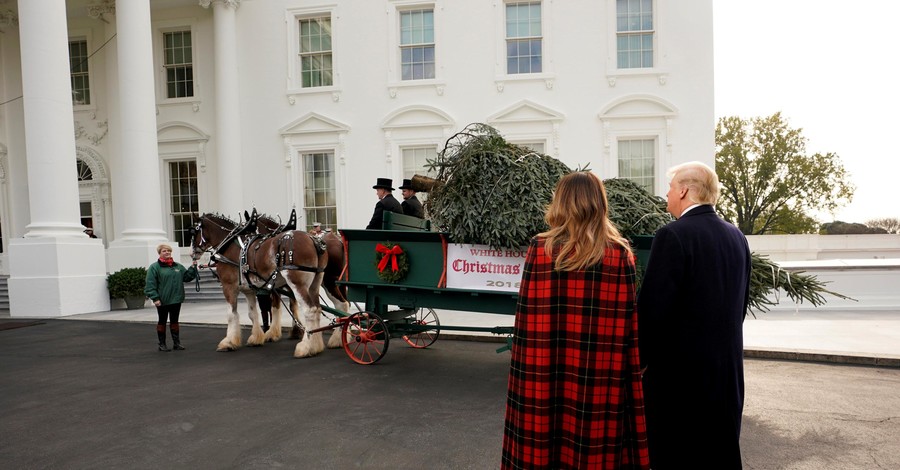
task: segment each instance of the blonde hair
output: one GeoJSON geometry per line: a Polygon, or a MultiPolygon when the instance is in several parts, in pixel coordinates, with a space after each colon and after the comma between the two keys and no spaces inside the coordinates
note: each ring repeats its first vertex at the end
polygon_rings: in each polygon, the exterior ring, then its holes
{"type": "Polygon", "coordinates": [[[584,269],[601,262],[607,247],[618,245],[630,252],[629,244],[608,218],[608,203],[605,188],[601,180],[592,172],[573,172],[561,178],[557,185],[551,202],[545,215],[545,219],[550,226],[549,230],[539,235],[546,237],[545,250],[548,256],[552,257],[554,248],[558,247],[557,257],[554,261],[554,268],[559,271],[571,271],[584,269]]]}
{"type": "Polygon", "coordinates": [[[688,197],[691,202],[697,204],[704,204],[715,205],[719,197],[720,185],[718,177],[714,170],[704,163],[697,161],[693,161],[677,165],[669,169],[667,173],[668,178],[678,186],[689,188],[688,197]]]}
{"type": "Polygon", "coordinates": [[[156,249],[158,254],[161,254],[161,251],[166,248],[167,248],[171,251],[174,251],[172,247],[170,245],[166,244],[159,244],[156,249]]]}

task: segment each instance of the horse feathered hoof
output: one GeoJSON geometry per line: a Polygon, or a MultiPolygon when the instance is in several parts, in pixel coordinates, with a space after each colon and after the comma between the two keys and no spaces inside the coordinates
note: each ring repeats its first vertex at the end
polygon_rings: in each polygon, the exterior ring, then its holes
{"type": "Polygon", "coordinates": [[[294,357],[297,358],[301,358],[310,357],[316,355],[316,353],[312,351],[309,345],[309,340],[303,341],[297,344],[295,348],[294,357]]]}
{"type": "Polygon", "coordinates": [[[247,342],[247,346],[256,347],[262,346],[265,342],[265,337],[261,334],[259,335],[252,335],[248,338],[247,342]]]}
{"type": "Polygon", "coordinates": [[[271,343],[278,342],[281,338],[282,334],[280,328],[272,328],[266,333],[265,338],[265,342],[273,342],[271,343]]]}
{"type": "Polygon", "coordinates": [[[342,348],[342,343],[340,335],[342,330],[339,328],[332,331],[331,335],[327,343],[327,347],[330,349],[342,348]]]}
{"type": "Polygon", "coordinates": [[[230,351],[234,351],[238,349],[240,347],[235,345],[231,342],[226,340],[223,340],[223,341],[219,343],[216,350],[220,352],[230,351]]]}

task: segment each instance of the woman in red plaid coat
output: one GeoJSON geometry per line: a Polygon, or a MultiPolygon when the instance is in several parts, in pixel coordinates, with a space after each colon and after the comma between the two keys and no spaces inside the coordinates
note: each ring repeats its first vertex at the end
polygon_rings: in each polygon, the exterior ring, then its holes
{"type": "Polygon", "coordinates": [[[591,172],[573,172],[560,180],[546,215],[550,230],[533,238],[528,249],[518,303],[509,379],[502,462],[503,469],[596,469],[649,468],[637,339],[637,321],[635,307],[635,264],[628,243],[609,220],[606,192],[599,178],[591,172]]]}

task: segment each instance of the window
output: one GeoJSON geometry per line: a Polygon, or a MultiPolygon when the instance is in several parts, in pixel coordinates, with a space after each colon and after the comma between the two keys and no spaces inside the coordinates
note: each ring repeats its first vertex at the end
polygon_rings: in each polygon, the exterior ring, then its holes
{"type": "MultiPolygon", "coordinates": [[[[417,174],[431,177],[435,176],[436,172],[427,170],[426,166],[429,160],[435,160],[437,157],[437,151],[436,147],[431,146],[427,147],[404,148],[401,152],[402,156],[403,174],[403,179],[410,179],[417,174]]],[[[427,193],[418,193],[417,198],[423,202],[427,199],[427,193]]]]}
{"type": "Polygon", "coordinates": [[[616,7],[616,23],[617,65],[619,69],[636,68],[653,68],[653,44],[654,40],[652,0],[617,0],[616,7]]]}
{"type": "Polygon", "coordinates": [[[411,80],[434,79],[435,75],[434,13],[432,9],[424,10],[406,10],[400,13],[400,30],[401,76],[402,80],[411,80]]]}
{"type": "Polygon", "coordinates": [[[81,160],[77,160],[76,164],[77,166],[77,174],[79,182],[84,181],[88,181],[93,179],[92,171],[86,163],[81,160]]]}
{"type": "Polygon", "coordinates": [[[655,193],[655,181],[656,139],[635,139],[631,140],[618,140],[618,177],[632,180],[651,193],[655,193]]]}
{"type": "Polygon", "coordinates": [[[193,66],[191,33],[189,30],[164,33],[164,65],[166,72],[166,95],[168,99],[176,98],[193,97],[194,93],[193,66]]]}
{"type": "Polygon", "coordinates": [[[332,40],[331,17],[300,19],[300,45],[301,77],[302,87],[307,88],[333,85],[332,40]]]}
{"type": "Polygon", "coordinates": [[[334,160],[333,153],[308,153],[302,155],[304,179],[304,207],[306,230],[312,229],[312,224],[316,222],[322,224],[323,229],[337,229],[336,196],[334,160]]]}
{"type": "Polygon", "coordinates": [[[70,74],[72,93],[72,102],[75,106],[91,104],[89,74],[88,49],[86,40],[69,41],[70,74]]]}
{"type": "Polygon", "coordinates": [[[541,2],[518,2],[506,4],[506,34],[507,56],[507,74],[538,73],[542,72],[542,47],[541,2]]]}
{"type": "Polygon", "coordinates": [[[436,147],[426,147],[406,148],[402,149],[403,173],[403,178],[410,179],[416,174],[425,175],[429,175],[434,172],[426,171],[426,165],[429,160],[435,160],[437,156],[437,152],[436,147]]]}
{"type": "Polygon", "coordinates": [[[514,142],[515,144],[540,154],[544,154],[545,144],[544,142],[514,142]]]}
{"type": "Polygon", "coordinates": [[[190,246],[191,241],[190,230],[192,226],[192,221],[199,218],[198,190],[196,161],[176,161],[169,163],[169,181],[171,201],[171,214],[174,240],[182,247],[190,246]]]}
{"type": "Polygon", "coordinates": [[[93,229],[93,225],[92,210],[91,202],[80,202],[80,223],[87,229],[93,229]]]}

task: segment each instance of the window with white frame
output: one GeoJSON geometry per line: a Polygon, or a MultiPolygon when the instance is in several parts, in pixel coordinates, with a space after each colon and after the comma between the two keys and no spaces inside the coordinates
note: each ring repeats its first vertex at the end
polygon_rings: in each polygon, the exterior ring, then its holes
{"type": "Polygon", "coordinates": [[[651,193],[655,193],[656,143],[656,139],[624,139],[618,141],[618,177],[631,180],[651,193]]]}
{"type": "MultiPolygon", "coordinates": [[[[437,148],[434,146],[424,146],[422,147],[411,147],[403,148],[401,152],[402,158],[403,173],[402,174],[404,179],[410,179],[417,174],[424,176],[434,177],[437,171],[428,171],[426,167],[429,160],[434,161],[437,157],[437,148]]],[[[427,200],[427,194],[420,194],[416,197],[421,201],[427,200]]]]}
{"type": "Polygon", "coordinates": [[[164,40],[163,49],[166,86],[166,97],[170,99],[179,98],[194,97],[193,59],[191,30],[186,30],[163,32],[164,40]]]}
{"type": "Polygon", "coordinates": [[[545,146],[545,142],[534,142],[528,141],[530,142],[512,142],[515,144],[540,154],[544,154],[545,146]]]}
{"type": "Polygon", "coordinates": [[[507,74],[542,73],[542,55],[543,42],[542,35],[541,2],[511,2],[506,4],[506,24],[507,74]]]}
{"type": "Polygon", "coordinates": [[[78,106],[91,104],[89,72],[89,56],[88,52],[87,41],[83,39],[69,41],[70,73],[73,105],[78,106]]]}
{"type": "Polygon", "coordinates": [[[173,238],[182,247],[190,246],[191,240],[190,231],[193,221],[199,217],[198,183],[196,163],[193,159],[189,161],[173,161],[168,163],[169,169],[170,216],[172,220],[173,238]]]}
{"type": "Polygon", "coordinates": [[[616,24],[617,64],[618,69],[641,68],[652,68],[654,64],[654,39],[653,0],[616,0],[616,24]]]}
{"type": "Polygon", "coordinates": [[[299,19],[300,41],[299,49],[300,61],[301,87],[307,88],[333,85],[333,72],[332,29],[330,17],[317,17],[313,18],[303,18],[299,19]]]}
{"type": "Polygon", "coordinates": [[[336,194],[334,158],[333,152],[321,152],[317,153],[302,153],[302,167],[304,182],[304,209],[306,229],[312,229],[313,223],[319,222],[324,229],[336,230],[338,225],[336,207],[336,194]]]}
{"type": "Polygon", "coordinates": [[[88,201],[86,202],[79,202],[80,216],[80,222],[85,228],[89,230],[93,230],[92,203],[88,201]]]}
{"type": "Polygon", "coordinates": [[[435,51],[434,28],[434,9],[417,9],[400,11],[400,38],[401,80],[419,80],[435,78],[435,51]]]}

